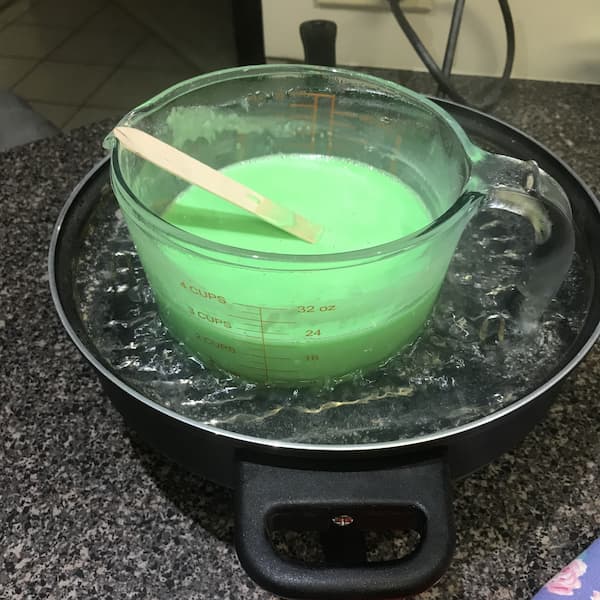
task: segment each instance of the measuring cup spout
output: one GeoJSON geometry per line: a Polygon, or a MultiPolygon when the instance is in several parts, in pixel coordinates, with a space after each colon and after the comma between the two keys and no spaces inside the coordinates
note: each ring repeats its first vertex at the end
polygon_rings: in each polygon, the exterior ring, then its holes
{"type": "Polygon", "coordinates": [[[110,152],[114,149],[118,141],[114,134],[114,130],[111,130],[106,136],[103,141],[102,145],[104,149],[110,152]]]}

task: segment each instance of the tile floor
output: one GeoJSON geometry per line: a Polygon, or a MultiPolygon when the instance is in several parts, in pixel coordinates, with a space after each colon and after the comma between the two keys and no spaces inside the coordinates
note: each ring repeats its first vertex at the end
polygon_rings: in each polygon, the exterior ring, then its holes
{"type": "MultiPolygon", "coordinates": [[[[101,119],[119,117],[131,108],[172,84],[216,67],[234,63],[233,44],[225,35],[223,43],[202,52],[202,44],[198,44],[199,51],[195,55],[193,45],[177,47],[177,35],[161,35],[160,18],[160,13],[155,12],[154,22],[149,22],[146,11],[141,19],[134,17],[136,5],[125,0],[0,0],[0,89],[11,90],[58,127],[67,130],[101,119]]],[[[220,28],[227,27],[226,15],[214,1],[210,2],[209,12],[216,8],[216,18],[221,21],[220,28]]],[[[194,31],[193,19],[187,26],[188,40],[193,39],[194,31]]],[[[199,19],[195,14],[195,22],[207,29],[207,18],[199,19]]],[[[205,0],[200,0],[194,4],[206,8],[205,0]]],[[[192,3],[179,0],[183,7],[192,3]]],[[[184,25],[174,24],[176,30],[184,25]]]]}

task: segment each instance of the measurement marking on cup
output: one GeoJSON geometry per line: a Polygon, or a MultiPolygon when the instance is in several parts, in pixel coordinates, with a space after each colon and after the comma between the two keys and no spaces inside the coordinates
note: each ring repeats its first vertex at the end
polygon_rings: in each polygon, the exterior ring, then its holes
{"type": "MultiPolygon", "coordinates": [[[[269,361],[278,360],[290,360],[290,357],[286,356],[275,356],[270,354],[269,357],[269,361]]],[[[244,356],[248,356],[250,357],[263,359],[263,355],[261,354],[254,354],[246,352],[243,352],[244,356]]]]}
{"type": "Polygon", "coordinates": [[[288,332],[280,332],[267,330],[263,332],[266,337],[272,337],[283,336],[287,337],[288,336],[288,332]]]}
{"type": "MultiPolygon", "coordinates": [[[[272,379],[273,375],[281,373],[290,373],[297,374],[299,370],[295,369],[286,369],[275,367],[269,367],[269,374],[272,379]]],[[[244,366],[261,371],[264,371],[264,364],[242,363],[238,363],[242,366],[244,366]]]]}
{"type": "Polygon", "coordinates": [[[259,323],[267,323],[290,324],[296,324],[295,322],[291,321],[272,320],[266,319],[259,319],[248,317],[244,317],[240,315],[233,315],[229,314],[227,315],[235,319],[259,323]]]}
{"type": "Polygon", "coordinates": [[[337,96],[333,95],[330,100],[330,109],[328,129],[328,144],[327,148],[328,152],[331,152],[333,143],[333,127],[335,119],[335,107],[336,97],[337,96]]]}
{"type": "Polygon", "coordinates": [[[258,322],[260,320],[255,318],[250,316],[249,317],[247,313],[239,313],[235,314],[231,313],[227,313],[227,316],[232,318],[234,320],[254,321],[258,322]]]}
{"type": "MultiPolygon", "coordinates": [[[[265,382],[269,382],[278,374],[284,375],[297,373],[297,369],[282,369],[271,363],[276,362],[282,366],[291,360],[289,356],[277,355],[271,356],[268,351],[267,343],[270,339],[279,341],[289,336],[289,327],[299,324],[297,320],[279,320],[265,317],[276,311],[283,312],[289,318],[295,315],[299,308],[292,306],[279,307],[271,306],[261,306],[236,302],[231,304],[233,312],[226,313],[231,319],[235,330],[243,335],[242,339],[253,345],[260,344],[260,353],[240,352],[240,354],[248,358],[248,368],[264,370],[265,382]],[[276,327],[280,325],[287,331],[272,331],[269,327],[276,327]],[[261,365],[253,365],[253,359],[260,361],[261,365]]],[[[317,310],[335,310],[335,305],[321,308],[317,305],[317,310]]]]}
{"type": "Polygon", "coordinates": [[[269,323],[286,324],[290,324],[294,325],[297,324],[293,321],[272,320],[267,319],[263,319],[262,322],[265,323],[269,323]]]}
{"type": "MultiPolygon", "coordinates": [[[[254,309],[255,310],[260,310],[263,308],[260,306],[241,303],[237,302],[239,303],[233,303],[236,305],[254,309]]],[[[289,307],[279,307],[269,306],[268,309],[270,310],[274,310],[285,311],[289,310],[289,307]]]]}
{"type": "Polygon", "coordinates": [[[313,109],[311,124],[311,149],[314,153],[315,147],[315,139],[317,119],[318,107],[319,98],[315,94],[313,104],[313,109]]]}
{"type": "MultiPolygon", "coordinates": [[[[251,338],[250,337],[258,339],[262,339],[262,332],[258,329],[243,329],[238,327],[234,330],[246,334],[245,337],[251,338]],[[259,334],[257,335],[247,335],[249,334],[259,334]]],[[[287,332],[274,332],[268,331],[264,334],[271,337],[280,336],[288,336],[287,332]]]]}

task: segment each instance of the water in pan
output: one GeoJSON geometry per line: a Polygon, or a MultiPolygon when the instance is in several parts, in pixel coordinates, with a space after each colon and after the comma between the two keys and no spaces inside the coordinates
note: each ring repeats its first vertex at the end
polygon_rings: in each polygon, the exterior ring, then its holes
{"type": "Polygon", "coordinates": [[[74,264],[75,292],[83,324],[104,363],[122,380],[151,400],[199,422],[238,433],[272,440],[318,444],[357,444],[386,442],[417,437],[465,424],[505,407],[542,384],[564,359],[566,353],[581,328],[589,305],[589,290],[584,263],[577,254],[561,290],[544,315],[541,326],[527,336],[518,330],[505,307],[533,238],[524,219],[495,211],[481,211],[468,226],[453,260],[433,314],[421,338],[407,351],[401,353],[375,372],[324,388],[267,388],[209,368],[187,354],[184,347],[173,339],[160,321],[151,291],[112,195],[107,185],[84,234],[80,255],[74,264]]]}

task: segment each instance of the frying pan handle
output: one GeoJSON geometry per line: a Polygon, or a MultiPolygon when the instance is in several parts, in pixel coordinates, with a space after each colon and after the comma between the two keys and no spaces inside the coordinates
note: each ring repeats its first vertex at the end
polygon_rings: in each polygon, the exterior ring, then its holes
{"type": "Polygon", "coordinates": [[[395,598],[420,592],[434,584],[447,569],[454,547],[454,531],[447,469],[444,459],[437,459],[384,469],[358,471],[310,470],[275,466],[243,461],[238,462],[236,505],[236,548],[240,562],[249,575],[266,590],[286,598],[322,598],[346,600],[373,598],[395,598]],[[321,532],[321,539],[330,540],[325,550],[326,564],[305,563],[284,558],[275,551],[269,537],[269,531],[277,528],[300,531],[307,530],[321,532]],[[397,560],[376,563],[366,561],[364,540],[360,542],[362,531],[412,529],[420,533],[420,542],[412,554],[397,560]],[[336,535],[340,544],[336,549],[336,535]]]}
{"type": "Polygon", "coordinates": [[[474,172],[488,189],[487,206],[520,215],[530,221],[535,237],[536,246],[525,267],[517,287],[521,296],[517,312],[523,330],[532,329],[549,302],[555,295],[566,276],[572,260],[575,244],[575,234],[570,203],[559,183],[541,169],[534,160],[524,161],[508,156],[484,153],[484,158],[476,163],[474,172]]]}

